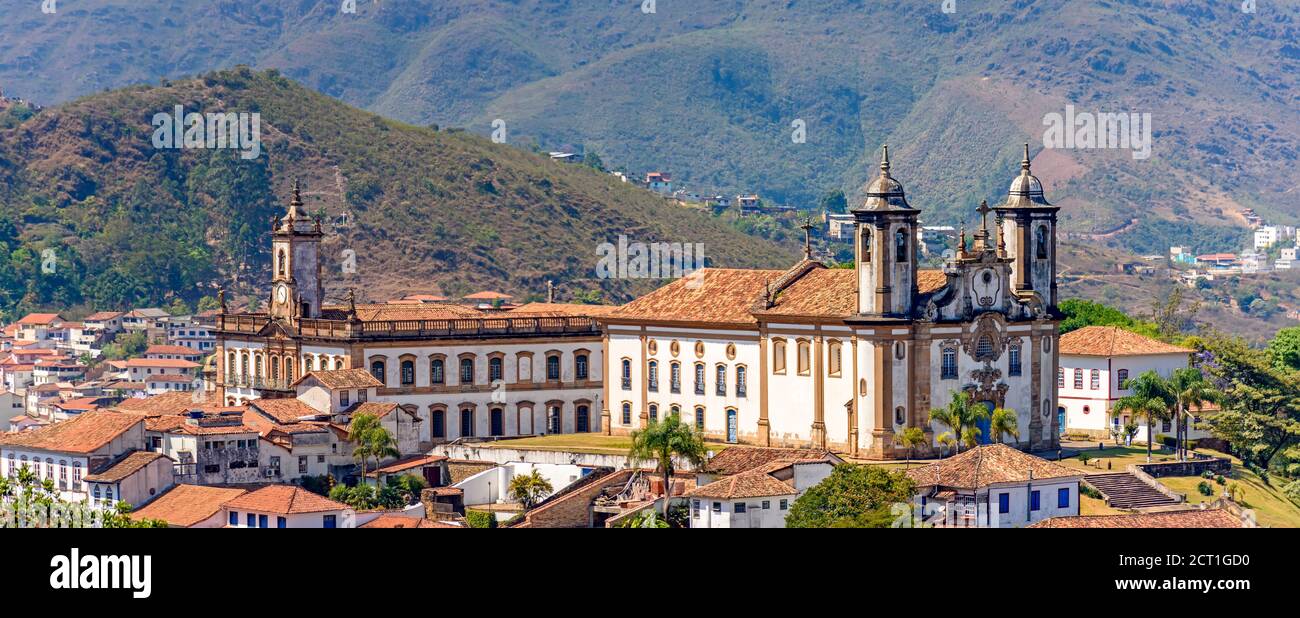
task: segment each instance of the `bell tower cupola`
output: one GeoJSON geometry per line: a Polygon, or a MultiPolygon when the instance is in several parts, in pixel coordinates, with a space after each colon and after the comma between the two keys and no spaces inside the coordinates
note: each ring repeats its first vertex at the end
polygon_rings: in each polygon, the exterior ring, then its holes
{"type": "Polygon", "coordinates": [[[1012,259],[1011,276],[1011,288],[1014,293],[1022,297],[1037,295],[1047,308],[1055,308],[1058,301],[1056,281],[1057,246],[1057,215],[1059,208],[1052,205],[1046,200],[1041,181],[1031,173],[1029,144],[1025,144],[1020,174],[1011,182],[1006,202],[997,208],[1007,255],[1012,259]]]}
{"type": "Polygon", "coordinates": [[[291,202],[284,217],[273,220],[272,243],[272,264],[273,272],[270,305],[270,316],[291,321],[300,318],[319,318],[323,296],[320,262],[320,243],[323,235],[319,221],[308,216],[303,211],[300,184],[295,180],[291,202]]]}
{"type": "Polygon", "coordinates": [[[902,184],[892,177],[888,146],[883,149],[879,175],[865,188],[865,204],[852,210],[856,225],[855,251],[857,276],[856,283],[859,315],[905,317],[911,315],[917,292],[917,250],[916,245],[919,211],[908,205],[902,184]]]}

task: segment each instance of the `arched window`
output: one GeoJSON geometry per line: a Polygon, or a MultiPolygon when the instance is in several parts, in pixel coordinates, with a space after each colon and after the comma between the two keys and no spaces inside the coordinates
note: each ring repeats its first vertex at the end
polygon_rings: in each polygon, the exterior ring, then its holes
{"type": "Polygon", "coordinates": [[[723,364],[718,364],[716,367],[716,394],[719,396],[725,396],[727,393],[727,367],[723,364]]]}
{"type": "Polygon", "coordinates": [[[1127,390],[1126,382],[1128,381],[1129,377],[1129,369],[1119,369],[1117,373],[1117,380],[1119,389],[1127,390]]]}
{"type": "Polygon", "coordinates": [[[900,406],[895,409],[895,416],[894,421],[895,425],[905,425],[905,409],[900,406]]]}
{"type": "Polygon", "coordinates": [[[280,361],[278,357],[272,356],[269,361],[270,377],[272,381],[277,381],[280,376],[280,361]]]}
{"type": "Polygon", "coordinates": [[[554,434],[558,434],[562,433],[562,411],[560,406],[556,405],[549,405],[547,408],[547,421],[548,433],[554,434]]]}
{"type": "Polygon", "coordinates": [[[747,371],[745,366],[736,366],[736,396],[742,398],[747,396],[747,386],[746,375],[747,371]]]}
{"type": "Polygon", "coordinates": [[[400,376],[402,386],[413,386],[415,383],[415,360],[402,360],[400,364],[400,376]]]}
{"type": "Polygon", "coordinates": [[[263,369],[264,369],[262,356],[259,354],[254,357],[254,375],[259,378],[264,376],[263,369]]]}
{"type": "Polygon", "coordinates": [[[861,261],[865,263],[871,262],[872,248],[871,246],[872,236],[870,229],[865,225],[861,227],[861,246],[860,250],[861,254],[861,261]]]}
{"type": "Polygon", "coordinates": [[[1039,225],[1036,230],[1035,237],[1036,259],[1047,259],[1049,254],[1048,241],[1048,230],[1046,225],[1039,225]]]}
{"type": "Polygon", "coordinates": [[[227,375],[235,375],[238,369],[237,354],[232,351],[228,353],[228,360],[226,370],[227,375]]]}
{"type": "Polygon", "coordinates": [[[344,370],[344,359],[341,357],[336,357],[334,365],[335,370],[344,370]]]}
{"type": "Polygon", "coordinates": [[[647,387],[650,392],[658,392],[658,377],[657,375],[658,365],[657,361],[652,360],[647,363],[648,374],[647,387]]]}
{"type": "Polygon", "coordinates": [[[474,434],[474,415],[473,410],[469,408],[461,409],[460,436],[463,437],[472,437],[474,434]]]}
{"type": "Polygon", "coordinates": [[[670,414],[680,418],[680,407],[675,404],[670,407],[670,414]]]}
{"type": "Polygon", "coordinates": [[[474,384],[474,359],[466,357],[460,360],[460,384],[474,384]]]}
{"type": "Polygon", "coordinates": [[[909,249],[907,228],[897,230],[895,237],[896,263],[905,263],[909,262],[909,249]]]}
{"type": "Polygon", "coordinates": [[[580,404],[575,407],[575,432],[580,433],[586,433],[590,432],[590,407],[584,404],[580,404]]]}
{"type": "Polygon", "coordinates": [[[373,377],[386,384],[386,366],[384,361],[380,360],[372,360],[370,367],[370,371],[373,377]]]}
{"type": "Polygon", "coordinates": [[[249,357],[247,352],[241,352],[240,357],[240,372],[242,376],[247,377],[251,376],[249,369],[249,357]]]}
{"type": "Polygon", "coordinates": [[[285,251],[282,247],[278,253],[277,264],[278,262],[277,271],[278,275],[283,276],[286,274],[287,262],[287,256],[285,251]]]}
{"type": "Polygon", "coordinates": [[[440,385],[444,385],[446,382],[445,369],[445,361],[440,358],[431,359],[431,384],[440,385]]]}
{"type": "Polygon", "coordinates": [[[560,355],[548,355],[546,359],[546,377],[548,381],[560,381],[561,377],[561,372],[560,355]]]}
{"type": "Polygon", "coordinates": [[[585,354],[579,354],[575,356],[575,379],[580,380],[585,380],[589,379],[589,357],[585,354]]]}
{"type": "Polygon", "coordinates": [[[828,347],[828,375],[834,377],[840,377],[842,368],[842,344],[838,341],[830,341],[828,347]]]}
{"type": "Polygon", "coordinates": [[[705,382],[705,365],[702,363],[696,363],[694,366],[694,394],[701,395],[705,394],[706,385],[705,382]]]}
{"type": "Polygon", "coordinates": [[[941,379],[957,379],[958,375],[958,370],[956,352],[955,348],[944,348],[942,352],[942,356],[941,379]]]}
{"type": "Polygon", "coordinates": [[[431,428],[433,439],[446,439],[446,412],[442,409],[434,409],[431,414],[432,428],[431,428]]]}
{"type": "Polygon", "coordinates": [[[670,364],[670,391],[673,393],[681,393],[681,368],[680,363],[676,361],[672,361],[670,364]]]}
{"type": "Polygon", "coordinates": [[[799,375],[808,375],[810,372],[810,345],[808,341],[800,339],[797,343],[797,370],[799,375]]]}
{"type": "Polygon", "coordinates": [[[658,418],[658,408],[657,404],[649,404],[648,409],[648,417],[651,422],[657,422],[658,418]]]}
{"type": "Polygon", "coordinates": [[[631,390],[631,383],[632,365],[630,359],[623,359],[621,367],[621,381],[623,390],[631,390]]]}
{"type": "Polygon", "coordinates": [[[489,359],[489,381],[496,381],[503,380],[503,359],[500,357],[493,357],[489,359]]]}
{"type": "Polygon", "coordinates": [[[786,341],[782,339],[775,339],[773,342],[773,374],[784,374],[786,370],[787,355],[786,346],[786,341]]]}
{"type": "Polygon", "coordinates": [[[695,409],[695,427],[696,431],[702,433],[705,429],[705,408],[701,406],[697,406],[695,409]]]}
{"type": "Polygon", "coordinates": [[[626,402],[622,404],[622,424],[627,425],[631,425],[631,404],[626,402]]]}
{"type": "Polygon", "coordinates": [[[303,360],[303,368],[304,374],[312,372],[314,369],[314,361],[312,356],[304,355],[303,360]]]}
{"type": "MultiPolygon", "coordinates": [[[[285,365],[284,371],[286,382],[291,383],[294,381],[295,372],[294,361],[291,357],[285,357],[284,361],[285,365]]],[[[382,369],[382,362],[381,364],[381,371],[382,369]]]]}

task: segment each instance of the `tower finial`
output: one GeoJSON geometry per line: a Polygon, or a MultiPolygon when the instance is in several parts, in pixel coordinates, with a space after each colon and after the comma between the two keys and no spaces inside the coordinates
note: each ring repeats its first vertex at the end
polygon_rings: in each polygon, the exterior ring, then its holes
{"type": "Polygon", "coordinates": [[[812,259],[811,238],[811,230],[813,227],[810,218],[806,218],[804,224],[799,227],[805,231],[805,242],[804,253],[805,259],[812,259]]]}
{"type": "Polygon", "coordinates": [[[293,189],[293,197],[290,205],[299,206],[303,205],[301,198],[301,185],[299,179],[295,178],[293,189]]]}
{"type": "Polygon", "coordinates": [[[888,150],[888,146],[884,144],[882,154],[881,169],[882,173],[888,174],[890,170],[890,164],[888,150]]]}
{"type": "Polygon", "coordinates": [[[1021,165],[1023,170],[1027,171],[1030,170],[1030,164],[1031,166],[1030,157],[1029,144],[1025,142],[1024,147],[1024,157],[1021,165]]]}

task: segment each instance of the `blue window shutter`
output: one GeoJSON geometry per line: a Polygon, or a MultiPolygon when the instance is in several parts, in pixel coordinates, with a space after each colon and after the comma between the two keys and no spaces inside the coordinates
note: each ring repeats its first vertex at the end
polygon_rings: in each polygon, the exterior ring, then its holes
{"type": "Polygon", "coordinates": [[[249,512],[246,517],[247,523],[247,527],[252,528],[256,528],[256,523],[255,514],[249,512]]]}
{"type": "Polygon", "coordinates": [[[1060,488],[1058,491],[1058,508],[1068,508],[1070,505],[1070,492],[1068,488],[1060,488]]]}
{"type": "Polygon", "coordinates": [[[285,517],[277,517],[277,527],[282,529],[287,527],[287,521],[285,517]]]}
{"type": "Polygon", "coordinates": [[[238,511],[231,511],[229,514],[229,525],[234,526],[238,525],[238,511]]]}
{"type": "Polygon", "coordinates": [[[1008,493],[1000,493],[999,496],[999,513],[1004,514],[1009,513],[1009,497],[1010,497],[1008,493]]]}
{"type": "Polygon", "coordinates": [[[1041,492],[1038,490],[1033,490],[1031,493],[1031,511],[1036,511],[1040,510],[1040,497],[1041,492]]]}
{"type": "Polygon", "coordinates": [[[260,528],[268,528],[268,515],[259,515],[259,519],[258,523],[260,528]]]}

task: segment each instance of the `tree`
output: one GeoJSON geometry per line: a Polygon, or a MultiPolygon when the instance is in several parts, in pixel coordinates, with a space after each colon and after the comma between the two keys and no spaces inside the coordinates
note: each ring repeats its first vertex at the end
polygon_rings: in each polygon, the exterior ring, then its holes
{"type": "Polygon", "coordinates": [[[1169,418],[1170,410],[1175,406],[1176,398],[1170,383],[1152,369],[1124,382],[1120,387],[1133,393],[1115,401],[1112,411],[1112,416],[1130,412],[1134,419],[1144,418],[1147,426],[1147,462],[1151,462],[1152,446],[1154,439],[1154,420],[1169,418]]]}
{"type": "Polygon", "coordinates": [[[894,519],[892,508],[894,504],[911,502],[915,493],[915,483],[902,472],[888,470],[880,466],[843,464],[836,467],[826,479],[809,489],[792,504],[786,519],[786,528],[824,528],[841,527],[886,528],[892,526],[894,519]]]}
{"type": "Polygon", "coordinates": [[[349,428],[348,440],[353,446],[353,456],[362,463],[362,483],[364,484],[368,474],[368,469],[367,465],[369,458],[375,458],[377,466],[384,458],[401,456],[396,447],[396,442],[391,433],[382,426],[380,418],[373,414],[364,413],[354,415],[349,428]]]}
{"type": "Polygon", "coordinates": [[[1018,418],[1015,410],[1007,408],[997,408],[991,413],[990,426],[990,432],[992,433],[994,442],[1001,443],[1004,435],[1010,435],[1019,441],[1020,435],[1018,429],[1018,418]]]}
{"type": "Polygon", "coordinates": [[[834,190],[824,195],[821,199],[819,205],[820,210],[832,214],[842,214],[848,212],[848,205],[846,197],[842,190],[834,190]]]}
{"type": "MultiPolygon", "coordinates": [[[[1227,441],[1244,462],[1268,469],[1279,455],[1286,453],[1287,461],[1300,461],[1300,389],[1300,373],[1279,371],[1275,365],[1273,357],[1268,351],[1253,349],[1241,340],[1207,336],[1193,341],[1192,346],[1199,351],[1193,357],[1193,365],[1202,370],[1212,385],[1224,395],[1221,411],[1208,420],[1215,435],[1227,441]]],[[[1289,470],[1293,475],[1300,470],[1289,470]]]]}
{"type": "Polygon", "coordinates": [[[913,450],[917,446],[925,444],[925,435],[922,429],[918,427],[908,427],[899,434],[897,439],[899,444],[907,449],[907,458],[905,467],[910,469],[910,460],[913,454],[913,450]]]}
{"type": "Polygon", "coordinates": [[[1180,461],[1184,459],[1187,451],[1187,421],[1193,407],[1199,408],[1206,403],[1222,404],[1223,396],[1204,377],[1200,369],[1193,367],[1187,367],[1176,370],[1171,377],[1169,383],[1175,397],[1176,407],[1175,415],[1177,455],[1180,461]]]}
{"type": "Polygon", "coordinates": [[[540,474],[539,470],[535,469],[528,475],[517,475],[512,478],[509,484],[509,495],[524,506],[525,510],[532,508],[543,499],[554,491],[552,484],[540,474]]]}
{"type": "Polygon", "coordinates": [[[1273,360],[1274,366],[1281,370],[1288,371],[1300,371],[1300,327],[1291,327],[1279,330],[1269,344],[1268,348],[1273,360]]]}
{"type": "Polygon", "coordinates": [[[646,428],[631,432],[632,444],[627,457],[634,466],[637,461],[649,460],[658,462],[658,469],[663,475],[665,496],[663,512],[666,520],[668,512],[674,457],[680,457],[697,468],[702,467],[707,458],[707,450],[701,435],[693,431],[691,427],[681,422],[678,414],[668,414],[663,420],[650,422],[646,428]]]}
{"type": "Polygon", "coordinates": [[[989,412],[986,406],[973,401],[969,394],[963,391],[954,393],[951,402],[944,408],[930,410],[929,420],[949,427],[952,431],[952,436],[957,442],[957,452],[960,453],[960,446],[964,443],[970,446],[978,445],[981,432],[977,426],[979,422],[989,418],[989,412]]]}
{"type": "Polygon", "coordinates": [[[1088,326],[1115,326],[1151,337],[1157,336],[1157,326],[1153,323],[1136,320],[1118,309],[1096,302],[1078,299],[1066,299],[1058,305],[1064,317],[1060,325],[1060,332],[1064,334],[1088,326]]]}

